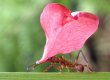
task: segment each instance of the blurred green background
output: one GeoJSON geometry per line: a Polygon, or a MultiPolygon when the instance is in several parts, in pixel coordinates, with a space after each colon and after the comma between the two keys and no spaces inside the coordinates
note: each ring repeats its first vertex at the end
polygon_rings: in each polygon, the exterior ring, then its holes
{"type": "MultiPolygon", "coordinates": [[[[54,2],[59,3],[60,3],[66,6],[72,11],[88,11],[93,13],[99,16],[100,20],[100,23],[98,31],[92,37],[87,43],[86,48],[86,50],[84,49],[88,54],[87,53],[87,57],[89,54],[91,64],[94,64],[93,68],[97,71],[110,71],[110,62],[109,64],[110,58],[110,35],[109,37],[110,31],[110,0],[0,0],[0,72],[23,72],[28,70],[26,70],[27,66],[28,66],[41,58],[43,51],[43,50],[45,43],[45,36],[41,26],[39,18],[42,11],[46,4],[54,2]],[[93,44],[92,48],[89,47],[90,42],[91,43],[93,44]],[[91,54],[89,53],[93,51],[95,51],[91,54]],[[93,50],[90,49],[94,48],[93,49],[93,50]]],[[[34,71],[42,71],[46,66],[45,64],[37,67],[34,71]]]]}

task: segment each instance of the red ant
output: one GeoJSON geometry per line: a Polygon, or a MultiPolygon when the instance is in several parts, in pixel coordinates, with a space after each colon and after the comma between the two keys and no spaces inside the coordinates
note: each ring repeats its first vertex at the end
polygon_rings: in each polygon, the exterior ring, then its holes
{"type": "MultiPolygon", "coordinates": [[[[63,56],[56,57],[56,56],[50,58],[45,62],[49,62],[52,64],[50,65],[44,70],[46,72],[50,70],[48,69],[51,69],[53,67],[60,71],[64,68],[67,68],[68,71],[73,70],[71,71],[83,72],[85,67],[86,67],[90,70],[89,71],[93,72],[93,70],[87,65],[79,64],[78,61],[79,55],[82,51],[81,50],[78,52],[78,56],[76,58],[74,63],[71,61],[66,60],[63,56]],[[59,64],[59,66],[55,65],[58,64],[59,64]]],[[[30,67],[34,69],[37,65],[38,64],[34,64],[30,66],[30,67]]],[[[88,63],[86,59],[83,54],[82,52],[82,54],[86,62],[88,63]]]]}

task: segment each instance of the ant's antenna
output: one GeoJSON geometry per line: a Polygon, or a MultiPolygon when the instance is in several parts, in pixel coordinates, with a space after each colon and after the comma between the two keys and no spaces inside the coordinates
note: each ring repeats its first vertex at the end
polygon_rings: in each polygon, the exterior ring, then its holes
{"type": "Polygon", "coordinates": [[[35,68],[38,64],[35,63],[27,67],[27,71],[31,71],[35,69],[35,68]]]}
{"type": "Polygon", "coordinates": [[[85,56],[82,50],[80,50],[80,53],[82,53],[82,55],[85,61],[88,63],[88,61],[85,56]]]}
{"type": "Polygon", "coordinates": [[[88,67],[88,68],[92,73],[93,71],[89,65],[89,63],[84,54],[82,50],[79,51],[81,52],[84,59],[87,63],[87,66],[84,67],[88,67]]]}

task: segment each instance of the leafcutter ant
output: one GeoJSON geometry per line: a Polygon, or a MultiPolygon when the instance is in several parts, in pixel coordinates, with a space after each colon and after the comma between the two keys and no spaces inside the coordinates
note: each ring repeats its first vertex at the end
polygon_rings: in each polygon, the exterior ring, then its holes
{"type": "MultiPolygon", "coordinates": [[[[44,71],[46,72],[50,70],[52,68],[54,68],[58,70],[58,71],[62,71],[62,69],[67,68],[68,71],[72,71],[72,72],[76,71],[79,72],[83,72],[86,66],[86,69],[87,67],[89,71],[92,72],[94,71],[87,65],[85,65],[78,63],[78,59],[81,52],[84,58],[88,65],[88,62],[85,57],[81,50],[78,52],[78,55],[73,63],[72,60],[67,60],[62,56],[57,56],[59,57],[55,56],[54,56],[46,60],[48,61],[45,62],[50,62],[51,63],[47,68],[46,67],[44,71]]],[[[40,64],[34,64],[30,66],[29,65],[28,71],[29,69],[33,69],[38,65],[40,64]]]]}

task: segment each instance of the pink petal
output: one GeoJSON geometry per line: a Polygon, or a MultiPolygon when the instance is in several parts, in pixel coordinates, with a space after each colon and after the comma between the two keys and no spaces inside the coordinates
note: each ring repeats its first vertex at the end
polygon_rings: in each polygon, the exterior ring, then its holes
{"type": "Polygon", "coordinates": [[[42,13],[40,18],[41,24],[43,28],[46,35],[46,44],[44,50],[44,52],[42,57],[39,61],[35,62],[38,64],[46,61],[47,59],[60,53],[67,54],[73,51],[80,50],[83,46],[86,40],[94,33],[95,33],[98,27],[98,25],[99,21],[97,16],[93,14],[86,12],[75,12],[71,13],[69,9],[68,9],[62,5],[61,4],[51,3],[52,4],[48,4],[44,9],[42,13]]]}

